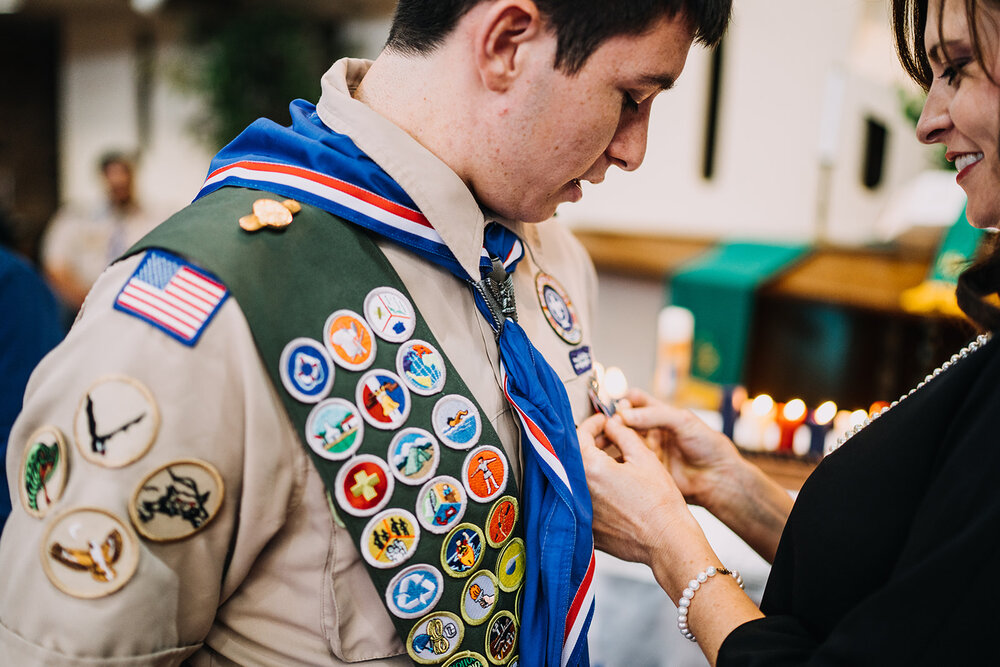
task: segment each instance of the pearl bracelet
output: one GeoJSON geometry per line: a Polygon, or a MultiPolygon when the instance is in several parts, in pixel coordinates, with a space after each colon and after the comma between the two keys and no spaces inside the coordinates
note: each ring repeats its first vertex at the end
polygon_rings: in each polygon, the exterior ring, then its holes
{"type": "Polygon", "coordinates": [[[697,640],[688,627],[688,610],[696,591],[706,582],[717,574],[723,574],[732,576],[743,590],[744,584],[742,577],[738,571],[719,567],[710,566],[698,574],[696,578],[689,581],[688,586],[683,592],[678,604],[678,629],[685,638],[693,642],[697,640]]]}

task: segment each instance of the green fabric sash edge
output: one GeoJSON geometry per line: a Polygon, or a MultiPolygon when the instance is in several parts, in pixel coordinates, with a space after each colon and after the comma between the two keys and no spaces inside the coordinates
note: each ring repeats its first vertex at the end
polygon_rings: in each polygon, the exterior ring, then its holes
{"type": "MultiPolygon", "coordinates": [[[[320,209],[305,205],[285,229],[265,228],[251,234],[240,229],[237,219],[252,212],[253,201],[265,196],[282,202],[284,197],[250,189],[225,187],[199,200],[172,216],[126,252],[125,257],[156,247],[177,254],[218,277],[234,296],[249,324],[257,349],[301,441],[328,489],[332,507],[336,507],[334,488],[337,472],[346,461],[330,461],[315,454],[302,437],[311,405],[298,402],[282,387],[278,363],[285,344],[301,335],[321,341],[325,321],[332,312],[345,307],[362,314],[364,298],[372,288],[388,285],[409,296],[408,291],[379,248],[366,232],[320,209]]],[[[382,600],[391,579],[403,568],[420,562],[431,563],[442,573],[445,591],[433,611],[449,610],[462,620],[465,635],[456,653],[467,649],[485,655],[488,621],[475,626],[463,620],[460,607],[464,586],[481,569],[498,570],[500,551],[515,537],[524,537],[519,513],[513,537],[496,549],[483,541],[483,555],[472,573],[462,578],[450,577],[439,562],[444,537],[421,528],[417,550],[407,561],[389,569],[377,569],[362,560],[382,600]]],[[[428,397],[411,393],[412,408],[405,426],[418,426],[432,433],[431,414],[437,398],[456,393],[470,398],[480,411],[483,426],[479,444],[492,444],[502,450],[500,440],[488,418],[441,348],[418,310],[415,337],[429,342],[440,351],[446,365],[446,385],[440,393],[428,397]]],[[[378,367],[396,373],[395,357],[398,346],[378,338],[376,361],[365,371],[351,371],[337,366],[331,397],[342,397],[354,404],[355,384],[363,373],[378,367]]],[[[399,430],[383,431],[366,424],[363,443],[356,454],[369,453],[385,461],[391,439],[399,430]]],[[[441,459],[435,476],[447,474],[461,480],[461,467],[470,450],[457,451],[441,444],[441,459]]],[[[388,507],[403,507],[415,515],[419,486],[409,486],[396,480],[388,507]]],[[[461,523],[472,523],[485,531],[488,514],[498,499],[485,504],[469,499],[461,523]]],[[[355,517],[338,509],[337,514],[357,543],[371,517],[355,517]]],[[[404,645],[420,619],[401,619],[388,612],[404,645]]],[[[498,592],[492,616],[501,610],[515,612],[515,592],[498,592]]],[[[515,478],[511,474],[502,497],[509,495],[520,501],[515,478]]],[[[474,308],[471,296],[467,307],[474,308]]]]}

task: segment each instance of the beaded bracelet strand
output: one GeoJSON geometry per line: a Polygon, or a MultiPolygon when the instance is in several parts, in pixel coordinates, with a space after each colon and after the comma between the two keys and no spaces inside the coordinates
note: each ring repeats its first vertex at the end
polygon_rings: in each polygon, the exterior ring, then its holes
{"type": "Polygon", "coordinates": [[[697,590],[711,578],[718,574],[731,575],[742,589],[745,587],[741,574],[736,570],[731,570],[721,567],[710,566],[705,570],[697,574],[695,578],[688,582],[688,587],[684,589],[678,604],[678,629],[685,638],[693,642],[697,640],[688,627],[688,610],[697,590]]]}

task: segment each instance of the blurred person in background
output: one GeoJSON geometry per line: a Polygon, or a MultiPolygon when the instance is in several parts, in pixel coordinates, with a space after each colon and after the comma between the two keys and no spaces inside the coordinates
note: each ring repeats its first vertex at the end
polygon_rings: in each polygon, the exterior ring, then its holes
{"type": "MultiPolygon", "coordinates": [[[[958,279],[958,305],[983,332],[911,391],[843,437],[809,477],[793,503],[787,492],[739,454],[734,444],[689,413],[634,392],[622,417],[588,419],[580,428],[581,448],[595,510],[595,542],[611,554],[650,565],[659,584],[678,606],[678,631],[698,644],[712,665],[731,667],[768,665],[980,665],[996,663],[996,624],[1000,582],[992,574],[1000,568],[1000,445],[996,436],[1000,394],[1000,343],[992,342],[1000,326],[1000,251],[994,239],[991,249],[958,279]],[[704,506],[773,564],[759,610],[742,591],[740,576],[723,567],[686,503],[704,506]]],[[[944,145],[968,200],[967,217],[978,228],[1000,227],[1000,3],[995,0],[891,0],[896,46],[904,69],[929,92],[916,131],[922,143],[944,145]]]]}
{"type": "Polygon", "coordinates": [[[125,152],[114,151],[103,154],[98,164],[103,190],[102,201],[95,206],[87,207],[80,204],[68,204],[54,216],[44,237],[41,256],[45,274],[67,309],[75,315],[93,284],[108,265],[155,226],[158,220],[138,202],[135,190],[135,164],[125,152]]]}

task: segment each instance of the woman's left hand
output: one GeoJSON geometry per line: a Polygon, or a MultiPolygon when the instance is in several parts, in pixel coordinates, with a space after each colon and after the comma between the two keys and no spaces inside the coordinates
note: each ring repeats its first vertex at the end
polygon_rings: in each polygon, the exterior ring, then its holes
{"type": "Polygon", "coordinates": [[[593,526],[596,546],[607,553],[626,560],[651,564],[653,554],[660,552],[662,543],[673,532],[671,528],[694,522],[682,495],[655,452],[650,450],[641,436],[623,424],[620,417],[606,418],[602,415],[594,415],[580,424],[578,431],[581,454],[594,507],[593,526]],[[613,443],[620,453],[620,461],[603,450],[613,443]]]}

